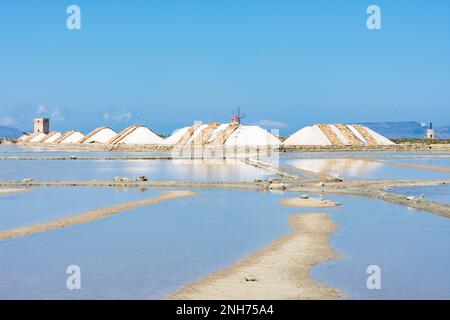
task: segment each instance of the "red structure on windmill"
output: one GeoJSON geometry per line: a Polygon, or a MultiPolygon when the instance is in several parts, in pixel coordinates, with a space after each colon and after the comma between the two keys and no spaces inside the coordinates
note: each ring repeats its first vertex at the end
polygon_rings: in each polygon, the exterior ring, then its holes
{"type": "Polygon", "coordinates": [[[241,113],[241,109],[238,105],[237,110],[237,112],[233,114],[231,121],[232,124],[240,125],[241,124],[241,120],[245,118],[246,117],[245,114],[241,113]]]}

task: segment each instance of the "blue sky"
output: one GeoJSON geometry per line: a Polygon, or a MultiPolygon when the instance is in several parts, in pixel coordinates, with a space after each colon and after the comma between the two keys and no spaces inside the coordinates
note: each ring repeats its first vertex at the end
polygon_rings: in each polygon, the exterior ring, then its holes
{"type": "Polygon", "coordinates": [[[132,123],[142,123],[165,133],[196,120],[211,121],[228,121],[232,112],[239,104],[247,115],[246,123],[264,122],[280,127],[283,134],[313,123],[325,122],[432,121],[437,125],[450,125],[450,1],[403,1],[322,0],[314,1],[191,1],[187,0],[173,1],[57,1],[19,0],[0,4],[0,125],[8,125],[26,130],[31,128],[31,119],[37,115],[50,115],[54,129],[64,130],[74,128],[88,131],[105,123],[119,130],[132,123]],[[366,9],[371,4],[380,5],[382,12],[382,30],[369,31],[366,27],[366,9]],[[79,5],[82,13],[82,30],[66,29],[66,7],[71,4],[79,5]]]}

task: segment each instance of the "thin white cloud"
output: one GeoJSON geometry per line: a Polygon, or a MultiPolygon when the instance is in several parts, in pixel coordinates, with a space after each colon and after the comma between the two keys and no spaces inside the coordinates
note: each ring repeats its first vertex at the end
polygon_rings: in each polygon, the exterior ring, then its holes
{"type": "Polygon", "coordinates": [[[11,126],[15,126],[17,123],[12,117],[8,116],[1,116],[0,119],[0,126],[5,126],[9,127],[11,126]]]}
{"type": "Polygon", "coordinates": [[[103,118],[108,121],[121,122],[125,122],[131,120],[131,119],[133,116],[132,112],[126,111],[108,111],[103,114],[103,118]]]}
{"type": "Polygon", "coordinates": [[[61,112],[60,110],[56,109],[52,111],[51,115],[51,119],[56,122],[65,122],[66,120],[64,116],[61,112]]]}
{"type": "Polygon", "coordinates": [[[255,125],[260,126],[267,129],[286,129],[290,127],[290,125],[286,123],[278,121],[268,120],[260,120],[256,122],[251,125],[255,125]]]}
{"type": "Polygon", "coordinates": [[[47,114],[47,110],[46,110],[45,106],[41,105],[39,105],[36,110],[36,112],[38,115],[47,114]]]}

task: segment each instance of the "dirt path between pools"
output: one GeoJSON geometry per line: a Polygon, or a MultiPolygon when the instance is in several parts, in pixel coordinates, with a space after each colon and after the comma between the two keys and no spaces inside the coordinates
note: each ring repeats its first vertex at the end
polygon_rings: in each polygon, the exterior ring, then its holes
{"type": "MultiPolygon", "coordinates": [[[[308,193],[321,194],[342,194],[362,196],[372,198],[376,198],[386,201],[395,203],[447,217],[450,217],[450,204],[434,202],[424,199],[418,199],[408,200],[406,195],[400,195],[390,192],[389,187],[424,186],[434,186],[446,184],[450,184],[450,180],[345,180],[340,182],[332,181],[310,180],[300,179],[294,180],[290,179],[283,182],[286,192],[308,193]]],[[[17,181],[0,181],[0,187],[9,188],[56,187],[97,187],[126,188],[137,188],[146,189],[150,188],[167,189],[179,188],[188,189],[207,189],[230,190],[248,190],[265,192],[269,192],[271,184],[269,181],[223,182],[168,181],[160,181],[138,182],[131,181],[125,182],[120,182],[109,180],[99,181],[33,181],[29,182],[17,181]]]]}
{"type": "Polygon", "coordinates": [[[323,285],[312,280],[310,276],[310,269],[316,265],[339,257],[338,253],[333,250],[330,245],[330,234],[336,230],[336,223],[330,219],[330,215],[323,213],[309,213],[291,215],[289,221],[292,233],[273,242],[267,247],[255,253],[251,254],[242,260],[227,268],[211,274],[168,295],[167,299],[212,299],[240,300],[309,299],[335,299],[343,296],[341,292],[336,289],[323,285]]]}
{"type": "Polygon", "coordinates": [[[21,188],[22,189],[0,189],[0,195],[5,195],[15,193],[17,193],[29,191],[29,189],[25,189],[21,188]]]}
{"type": "Polygon", "coordinates": [[[86,211],[77,215],[64,217],[56,220],[36,224],[19,228],[6,230],[0,230],[0,240],[4,240],[19,237],[28,236],[36,233],[40,233],[67,227],[78,224],[91,222],[135,208],[149,205],[153,205],[162,202],[194,196],[198,194],[196,192],[184,190],[177,190],[165,192],[158,196],[143,200],[121,204],[120,204],[105,208],[86,211]]]}
{"type": "Polygon", "coordinates": [[[309,196],[306,198],[299,197],[282,199],[280,203],[285,206],[289,206],[301,208],[325,208],[336,207],[340,205],[340,203],[324,199],[318,198],[309,198],[309,196]]]}
{"type": "Polygon", "coordinates": [[[420,164],[415,163],[399,162],[394,162],[377,159],[367,159],[367,158],[363,160],[390,165],[404,167],[410,167],[419,169],[437,171],[450,173],[450,167],[432,165],[420,164]]]}

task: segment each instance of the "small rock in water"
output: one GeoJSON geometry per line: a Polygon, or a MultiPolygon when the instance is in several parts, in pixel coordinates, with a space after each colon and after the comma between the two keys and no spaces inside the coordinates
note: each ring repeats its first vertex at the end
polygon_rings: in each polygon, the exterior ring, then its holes
{"type": "Polygon", "coordinates": [[[75,160],[78,158],[76,156],[72,155],[68,158],[71,160],[75,160]]]}
{"type": "Polygon", "coordinates": [[[286,188],[286,184],[282,183],[272,183],[271,185],[270,183],[269,189],[274,189],[285,190],[286,188]]]}

